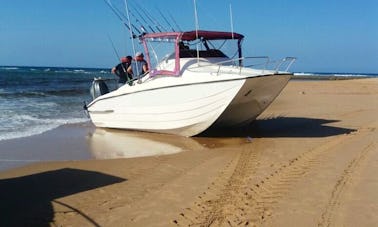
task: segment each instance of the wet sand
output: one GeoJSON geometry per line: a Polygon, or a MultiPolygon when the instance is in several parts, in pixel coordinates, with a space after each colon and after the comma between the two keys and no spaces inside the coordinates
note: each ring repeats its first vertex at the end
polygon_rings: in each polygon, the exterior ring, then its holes
{"type": "MultiPolygon", "coordinates": [[[[233,131],[213,132],[192,138],[134,132],[124,132],[86,127],[61,128],[55,131],[55,137],[48,133],[21,146],[18,150],[29,149],[32,154],[55,146],[85,160],[59,161],[40,162],[0,172],[0,210],[2,214],[0,225],[11,225],[23,224],[43,226],[47,224],[61,226],[229,226],[245,225],[253,226],[378,226],[378,150],[377,146],[378,136],[378,79],[360,79],[333,81],[291,81],[274,103],[267,109],[251,127],[233,131]],[[149,157],[123,158],[137,153],[154,155],[149,157]]],[[[0,143],[0,150],[3,154],[4,144],[0,143]]]]}
{"type": "Polygon", "coordinates": [[[92,159],[93,157],[87,144],[87,138],[90,133],[94,131],[94,126],[89,123],[85,123],[72,125],[65,125],[53,130],[37,135],[16,139],[0,141],[0,171],[32,163],[56,160],[54,161],[79,160],[92,159]]]}

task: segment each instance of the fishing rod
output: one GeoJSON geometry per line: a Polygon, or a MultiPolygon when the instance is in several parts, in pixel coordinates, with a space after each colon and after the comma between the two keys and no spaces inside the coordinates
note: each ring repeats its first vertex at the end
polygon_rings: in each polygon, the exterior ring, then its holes
{"type": "Polygon", "coordinates": [[[122,19],[122,16],[118,13],[116,8],[113,6],[109,0],[104,0],[104,1],[112,11],[118,18],[126,27],[128,30],[132,32],[132,38],[136,38],[137,36],[132,30],[130,24],[127,23],[123,17],[122,19]]]}
{"type": "MultiPolygon", "coordinates": [[[[113,50],[117,58],[118,58],[117,61],[120,61],[123,72],[126,73],[127,69],[126,70],[122,63],[122,61],[119,54],[118,53],[114,44],[114,43],[109,34],[108,33],[108,38],[111,43],[113,50]]],[[[127,78],[128,80],[128,77],[127,78]]]]}
{"type": "Polygon", "coordinates": [[[177,22],[169,11],[168,10],[168,14],[170,18],[174,23],[176,27],[177,27],[179,31],[183,31],[182,30],[178,24],[177,23],[177,22]]]}
{"type": "Polygon", "coordinates": [[[111,38],[109,34],[107,35],[110,42],[112,46],[114,52],[117,58],[117,62],[118,60],[119,62],[120,56],[117,51],[115,47],[114,43],[111,38]]]}
{"type": "MultiPolygon", "coordinates": [[[[137,22],[140,26],[140,31],[134,24],[130,25],[141,34],[143,34],[144,32],[144,34],[148,32],[145,26],[144,25],[138,18],[130,9],[129,12],[130,13],[133,18],[134,16],[135,22],[137,22]]],[[[117,10],[119,14],[120,15],[121,15],[125,18],[126,18],[128,17],[124,15],[123,12],[121,12],[118,8],[117,10]]],[[[148,25],[147,21],[142,17],[141,17],[147,25],[148,25]]],[[[152,31],[154,32],[153,29],[152,31]]]]}
{"type": "Polygon", "coordinates": [[[146,23],[147,25],[152,32],[155,33],[154,29],[151,27],[151,26],[146,20],[135,7],[131,5],[132,9],[133,7],[133,11],[134,11],[138,14],[139,18],[140,18],[144,21],[145,25],[146,23]]]}
{"type": "MultiPolygon", "coordinates": [[[[128,26],[130,26],[139,33],[139,35],[143,34],[144,33],[140,31],[135,25],[130,23],[128,26]]],[[[119,15],[120,15],[124,17],[124,18],[128,18],[117,8],[114,8],[118,11],[119,15]]],[[[145,30],[143,24],[142,26],[142,31],[145,30]]],[[[127,19],[124,20],[128,21],[127,19]]],[[[137,19],[136,19],[137,21],[139,20],[137,19]]]]}
{"type": "MultiPolygon", "coordinates": [[[[138,18],[130,9],[129,12],[130,13],[132,17],[134,17],[136,22],[141,26],[141,29],[143,33],[140,34],[147,33],[147,30],[144,25],[138,18]]],[[[119,11],[122,15],[123,15],[123,13],[119,11]]],[[[155,32],[152,30],[151,28],[152,32],[155,32]]],[[[144,23],[148,24],[147,22],[144,23]]],[[[134,26],[133,26],[134,28],[136,27],[134,26]]]]}
{"type": "Polygon", "coordinates": [[[169,22],[165,16],[161,11],[159,8],[155,7],[156,9],[163,19],[172,30],[174,33],[175,31],[175,30],[169,22]]]}
{"type": "Polygon", "coordinates": [[[123,18],[119,15],[109,0],[104,0],[104,1],[107,5],[118,18],[118,19],[122,21],[125,26],[129,29],[131,28],[125,23],[123,18]]]}
{"type": "Polygon", "coordinates": [[[147,10],[142,7],[139,3],[135,2],[136,6],[137,5],[136,7],[140,8],[140,9],[147,19],[149,19],[152,23],[153,24],[154,24],[156,28],[159,32],[164,32],[159,28],[161,28],[166,31],[168,30],[166,29],[158,23],[158,21],[149,14],[147,10]]]}
{"type": "MultiPolygon", "coordinates": [[[[151,15],[150,16],[147,11],[147,14],[148,15],[153,19],[153,20],[156,27],[157,28],[159,28],[163,29],[164,32],[166,32],[169,30],[167,29],[159,23],[159,21],[151,15]]],[[[161,30],[159,29],[158,30],[161,32],[161,30]]]]}

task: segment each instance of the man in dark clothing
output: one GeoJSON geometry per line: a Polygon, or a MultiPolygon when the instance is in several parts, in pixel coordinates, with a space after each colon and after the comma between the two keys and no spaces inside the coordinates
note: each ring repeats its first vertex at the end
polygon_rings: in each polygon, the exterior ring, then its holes
{"type": "Polygon", "coordinates": [[[121,63],[120,63],[116,66],[112,68],[111,72],[119,77],[118,84],[119,88],[120,87],[131,80],[132,78],[132,77],[127,71],[127,70],[131,63],[132,59],[131,55],[126,57],[123,57],[120,59],[121,63]]]}

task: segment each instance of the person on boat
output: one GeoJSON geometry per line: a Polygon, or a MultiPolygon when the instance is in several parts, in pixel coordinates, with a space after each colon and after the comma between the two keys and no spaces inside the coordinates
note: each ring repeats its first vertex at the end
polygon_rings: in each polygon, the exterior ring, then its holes
{"type": "Polygon", "coordinates": [[[120,59],[121,63],[112,68],[111,72],[119,77],[118,84],[119,87],[123,85],[127,82],[131,81],[132,77],[127,71],[127,70],[131,64],[132,58],[131,56],[125,56],[127,57],[123,57],[120,59]]]}
{"type": "Polygon", "coordinates": [[[143,75],[148,72],[148,67],[147,63],[144,59],[144,57],[143,53],[139,52],[137,52],[134,59],[129,67],[128,66],[127,72],[131,75],[133,79],[138,79],[143,75]]]}

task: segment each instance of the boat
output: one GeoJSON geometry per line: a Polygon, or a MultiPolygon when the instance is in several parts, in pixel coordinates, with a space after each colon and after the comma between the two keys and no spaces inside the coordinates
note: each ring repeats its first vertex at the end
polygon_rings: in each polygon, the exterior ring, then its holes
{"type": "Polygon", "coordinates": [[[115,90],[111,91],[107,88],[106,81],[96,77],[91,88],[94,100],[85,107],[94,125],[101,128],[111,128],[173,134],[190,137],[197,135],[210,128],[221,128],[242,127],[249,124],[269,106],[287,84],[292,75],[288,70],[296,58],[287,57],[277,61],[272,61],[267,57],[242,57],[242,43],[244,36],[240,33],[219,31],[196,30],[183,32],[164,32],[144,33],[138,37],[143,48],[150,71],[134,80],[131,85],[127,84],[115,90]],[[224,50],[225,43],[232,43],[227,47],[231,54],[226,54],[224,50]],[[161,48],[162,44],[168,47],[161,48]],[[157,56],[161,52],[165,52],[160,54],[161,58],[157,56]]]}

